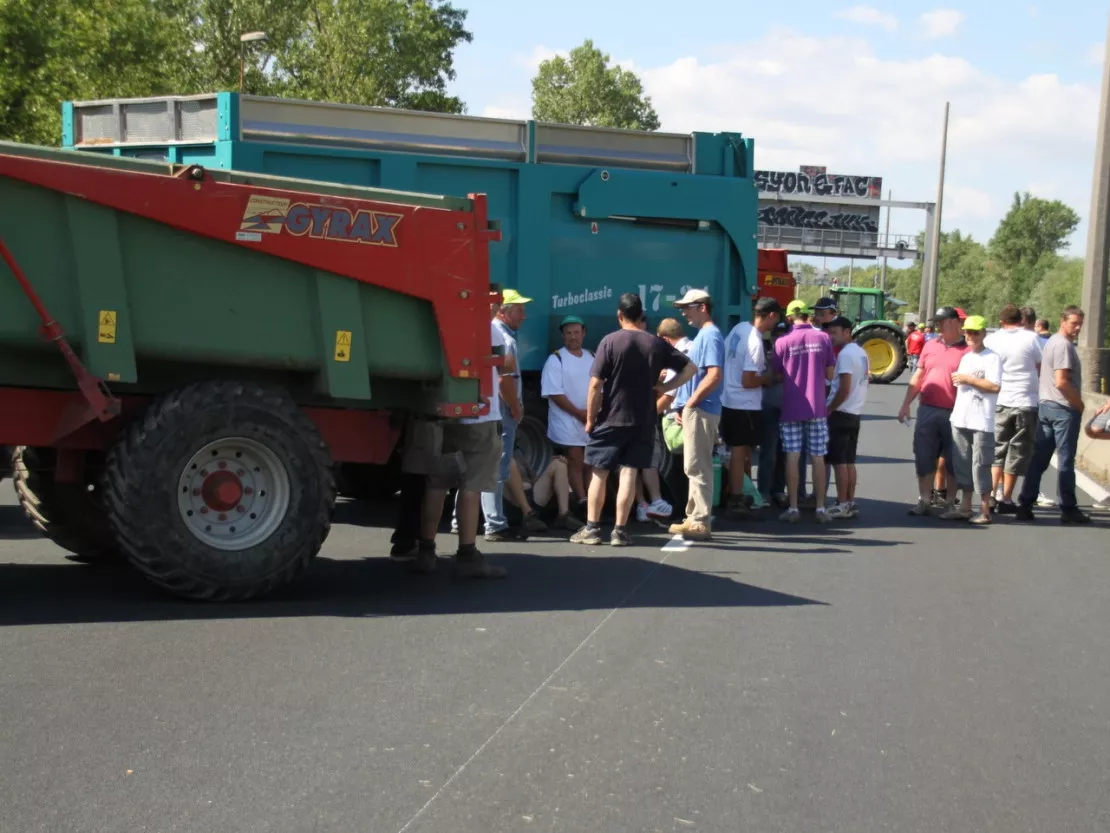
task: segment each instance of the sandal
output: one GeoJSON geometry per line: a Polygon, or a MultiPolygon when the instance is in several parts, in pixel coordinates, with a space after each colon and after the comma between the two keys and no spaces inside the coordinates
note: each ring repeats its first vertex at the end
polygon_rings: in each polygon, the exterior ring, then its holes
{"type": "Polygon", "coordinates": [[[993,517],[983,514],[981,514],[976,517],[969,522],[976,525],[991,525],[993,522],[993,517]]]}

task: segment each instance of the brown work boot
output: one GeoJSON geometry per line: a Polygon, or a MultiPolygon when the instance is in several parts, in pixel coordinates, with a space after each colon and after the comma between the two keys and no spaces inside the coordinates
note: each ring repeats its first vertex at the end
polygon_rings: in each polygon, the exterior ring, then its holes
{"type": "Polygon", "coordinates": [[[670,525],[668,530],[671,535],[685,535],[691,523],[688,519],[685,519],[681,522],[670,525]]]}
{"type": "Polygon", "coordinates": [[[500,579],[508,576],[505,568],[493,565],[487,562],[482,554],[476,550],[466,554],[456,553],[453,575],[455,579],[500,579]]]}
{"type": "Polygon", "coordinates": [[[684,540],[693,541],[707,541],[711,539],[711,531],[709,525],[704,523],[693,521],[688,521],[685,525],[685,530],[682,534],[684,540]]]}

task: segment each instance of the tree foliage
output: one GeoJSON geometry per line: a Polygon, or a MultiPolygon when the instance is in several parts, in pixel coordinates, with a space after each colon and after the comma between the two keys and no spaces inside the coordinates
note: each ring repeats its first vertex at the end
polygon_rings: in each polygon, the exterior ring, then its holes
{"type": "Polygon", "coordinates": [[[641,81],[634,73],[619,66],[610,66],[610,56],[595,47],[592,40],[588,40],[571,51],[569,57],[557,56],[542,62],[532,82],[533,116],[536,120],[566,124],[622,128],[653,131],[659,128],[660,120],[652,105],[650,97],[645,95],[641,81]]]}
{"type": "Polygon", "coordinates": [[[246,57],[245,91],[259,94],[462,113],[464,102],[448,94],[447,85],[454,77],[454,49],[473,38],[465,26],[466,13],[445,0],[4,0],[0,5],[0,139],[56,145],[60,137],[60,110],[62,101],[238,90],[241,53],[246,57]],[[264,30],[266,41],[240,45],[241,33],[264,30]]]}

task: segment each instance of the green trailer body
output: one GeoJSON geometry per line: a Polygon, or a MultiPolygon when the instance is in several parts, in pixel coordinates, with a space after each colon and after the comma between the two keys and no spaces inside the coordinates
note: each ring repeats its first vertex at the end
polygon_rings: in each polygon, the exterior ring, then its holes
{"type": "Polygon", "coordinates": [[[496,357],[490,345],[489,305],[500,297],[489,281],[489,243],[500,237],[487,218],[485,197],[453,198],[341,186],[0,144],[0,444],[13,447],[13,477],[20,500],[36,525],[83,558],[126,557],[157,584],[183,596],[234,600],[263,594],[292,579],[314,558],[328,531],[335,496],[334,463],[384,463],[392,457],[404,415],[458,418],[487,412],[496,357]]]}

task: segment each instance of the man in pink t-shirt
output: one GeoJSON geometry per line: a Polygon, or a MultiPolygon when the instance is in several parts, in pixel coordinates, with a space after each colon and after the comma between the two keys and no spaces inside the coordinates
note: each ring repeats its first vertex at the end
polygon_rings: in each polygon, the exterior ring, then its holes
{"type": "Polygon", "coordinates": [[[969,346],[963,338],[960,309],[945,306],[937,310],[934,319],[941,337],[928,342],[922,350],[917,369],[911,378],[898,418],[904,424],[909,417],[910,407],[915,398],[921,397],[913,439],[913,448],[919,487],[919,501],[910,511],[910,515],[923,516],[929,514],[930,500],[939,459],[944,459],[947,485],[945,496],[948,511],[954,509],[956,490],[952,459],[952,435],[950,417],[955,404],[957,389],[951,380],[969,346]]]}
{"type": "Polygon", "coordinates": [[[798,523],[800,519],[799,502],[799,464],[803,447],[807,447],[811,457],[818,523],[828,523],[830,519],[825,510],[826,495],[825,460],[828,440],[826,386],[833,377],[836,361],[830,336],[809,324],[811,312],[803,300],[794,300],[787,306],[787,313],[794,321],[791,331],[777,340],[774,347],[774,369],[783,376],[780,434],[786,459],[786,473],[789,507],[779,518],[785,522],[798,523]]]}

